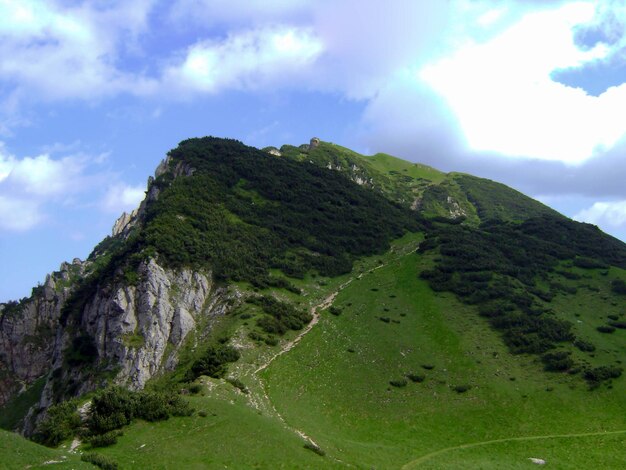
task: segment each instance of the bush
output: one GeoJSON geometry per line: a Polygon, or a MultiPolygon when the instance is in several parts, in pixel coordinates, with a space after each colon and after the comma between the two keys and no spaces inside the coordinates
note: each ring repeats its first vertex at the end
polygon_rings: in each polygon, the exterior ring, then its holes
{"type": "Polygon", "coordinates": [[[615,330],[616,329],[612,326],[606,325],[601,325],[596,328],[596,330],[602,333],[613,333],[615,330]]]}
{"type": "Polygon", "coordinates": [[[418,383],[420,383],[424,381],[426,376],[418,374],[410,373],[411,374],[407,374],[406,377],[413,382],[418,383]]]}
{"type": "Polygon", "coordinates": [[[201,357],[193,363],[191,369],[194,379],[202,375],[206,375],[215,378],[222,378],[226,372],[228,363],[235,362],[239,359],[240,355],[236,349],[227,345],[222,344],[220,345],[213,345],[209,346],[201,357]]]}
{"type": "Polygon", "coordinates": [[[591,352],[595,351],[596,347],[592,343],[585,341],[581,339],[577,339],[576,341],[575,339],[574,345],[580,350],[586,352],[591,352]]]}
{"type": "Polygon", "coordinates": [[[622,369],[618,367],[610,366],[601,366],[592,369],[588,369],[584,372],[583,377],[588,383],[591,389],[599,387],[602,382],[610,380],[614,378],[620,377],[622,373],[622,369]]]}
{"type": "Polygon", "coordinates": [[[333,315],[337,316],[341,315],[342,311],[342,309],[334,306],[331,306],[328,311],[333,315]]]}
{"type": "Polygon", "coordinates": [[[198,413],[199,416],[204,418],[208,416],[208,413],[204,410],[200,410],[198,413]]]}
{"type": "Polygon", "coordinates": [[[92,448],[107,447],[113,445],[117,443],[117,438],[124,434],[119,430],[113,430],[115,431],[110,431],[104,434],[94,436],[89,439],[89,443],[92,448]]]}
{"type": "Polygon", "coordinates": [[[289,330],[300,330],[312,320],[312,316],[307,312],[299,310],[287,303],[270,296],[260,296],[248,298],[247,302],[260,306],[266,315],[261,318],[257,321],[257,325],[267,333],[282,335],[289,330]]]}
{"type": "Polygon", "coordinates": [[[202,390],[202,385],[198,384],[191,384],[189,387],[189,392],[194,395],[195,395],[201,392],[202,390]]]}
{"type": "Polygon", "coordinates": [[[612,291],[618,294],[622,295],[626,295],[626,281],[620,279],[616,279],[611,282],[611,287],[612,291]]]}
{"type": "Polygon", "coordinates": [[[303,447],[321,456],[325,456],[325,452],[318,446],[317,445],[310,442],[306,442],[303,447]]]}
{"type": "Polygon", "coordinates": [[[395,387],[400,388],[405,387],[408,383],[406,379],[395,379],[397,380],[392,380],[388,383],[391,385],[395,387]]]}
{"type": "Polygon", "coordinates": [[[93,397],[90,411],[89,428],[94,434],[103,434],[122,427],[131,423],[133,419],[140,418],[151,422],[165,420],[172,416],[189,416],[194,412],[187,401],[177,394],[152,391],[133,392],[120,387],[109,387],[99,392],[93,397]]]}
{"type": "Polygon", "coordinates": [[[541,359],[544,364],[544,369],[547,371],[565,371],[571,368],[574,363],[570,356],[570,353],[565,351],[557,351],[559,352],[548,353],[544,354],[541,359]]]}
{"type": "Polygon", "coordinates": [[[89,427],[92,432],[100,434],[125,426],[131,422],[136,412],[137,402],[137,394],[121,387],[114,386],[102,390],[93,397],[90,412],[89,427]]]}
{"type": "Polygon", "coordinates": [[[81,456],[81,461],[85,462],[90,463],[104,470],[118,470],[118,465],[115,461],[108,457],[104,455],[96,453],[86,453],[81,456]]]}
{"type": "Polygon", "coordinates": [[[626,329],[626,322],[622,321],[613,321],[609,322],[609,325],[615,328],[622,329],[626,329]]]}
{"type": "Polygon", "coordinates": [[[33,438],[37,442],[50,447],[57,447],[61,442],[74,436],[81,426],[81,420],[77,410],[78,404],[76,400],[70,400],[51,406],[48,410],[45,418],[38,426],[33,438]]]}
{"type": "Polygon", "coordinates": [[[431,364],[424,364],[423,363],[422,368],[426,370],[431,370],[435,368],[435,366],[431,364]]]}
{"type": "Polygon", "coordinates": [[[248,395],[249,391],[243,382],[242,383],[239,379],[229,378],[225,380],[233,386],[241,391],[243,393],[248,395]]]}
{"type": "Polygon", "coordinates": [[[453,390],[458,393],[464,393],[471,389],[471,385],[467,384],[462,384],[464,385],[458,385],[453,387],[453,390]]]}
{"type": "Polygon", "coordinates": [[[167,396],[162,393],[147,391],[138,394],[136,410],[136,417],[151,422],[166,420],[170,417],[170,404],[167,396]]]}

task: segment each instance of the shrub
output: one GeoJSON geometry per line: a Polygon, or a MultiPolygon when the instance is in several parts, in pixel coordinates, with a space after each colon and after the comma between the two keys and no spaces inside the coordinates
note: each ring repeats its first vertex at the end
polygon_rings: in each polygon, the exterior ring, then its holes
{"type": "Polygon", "coordinates": [[[588,383],[591,389],[597,388],[604,381],[611,380],[611,379],[620,377],[622,373],[622,369],[618,367],[610,366],[601,366],[592,369],[588,369],[584,372],[583,377],[588,383]]]}
{"type": "Polygon", "coordinates": [[[299,310],[287,303],[270,296],[259,296],[246,299],[248,303],[259,305],[266,314],[257,321],[257,325],[267,333],[282,335],[289,330],[299,330],[312,320],[312,316],[307,312],[299,310]]]}
{"type": "Polygon", "coordinates": [[[464,385],[458,385],[453,387],[453,390],[458,393],[464,393],[471,389],[471,385],[467,384],[462,384],[464,385]]]}
{"type": "Polygon", "coordinates": [[[342,309],[338,307],[332,306],[331,306],[328,311],[333,315],[337,316],[341,315],[342,311],[342,309]]]}
{"type": "Polygon", "coordinates": [[[602,333],[613,333],[615,330],[616,329],[612,326],[606,325],[601,325],[596,328],[596,330],[602,333]]]}
{"type": "Polygon", "coordinates": [[[179,395],[171,394],[168,401],[169,405],[169,409],[172,416],[185,417],[191,416],[194,411],[189,402],[179,395]]]}
{"type": "Polygon", "coordinates": [[[612,291],[618,294],[625,295],[626,295],[626,281],[620,279],[616,279],[611,282],[611,287],[612,291]]]}
{"type": "Polygon", "coordinates": [[[162,393],[147,391],[138,394],[136,410],[136,417],[151,422],[159,421],[168,419],[170,415],[170,404],[167,396],[162,393]]]}
{"type": "Polygon", "coordinates": [[[385,323],[390,323],[391,319],[388,317],[379,317],[379,320],[385,323]]]}
{"type": "Polygon", "coordinates": [[[36,442],[52,447],[56,447],[63,441],[70,438],[77,432],[81,425],[81,420],[77,410],[77,400],[70,400],[51,406],[48,410],[45,419],[39,424],[33,437],[36,442]]]}
{"type": "Polygon", "coordinates": [[[240,355],[236,349],[227,345],[222,344],[218,345],[212,345],[208,347],[203,355],[192,364],[191,370],[195,378],[201,375],[205,375],[216,378],[222,378],[226,372],[228,363],[235,362],[239,359],[240,355]]]}
{"type": "Polygon", "coordinates": [[[115,431],[110,431],[104,434],[94,436],[89,439],[89,443],[92,448],[107,447],[113,445],[117,443],[117,438],[123,434],[120,430],[113,430],[115,431]]]}
{"type": "Polygon", "coordinates": [[[200,410],[198,413],[199,416],[204,418],[208,416],[208,413],[204,410],[200,410]]]}
{"type": "Polygon", "coordinates": [[[406,377],[413,382],[418,383],[420,383],[424,381],[426,376],[418,374],[410,373],[411,374],[407,374],[406,377]]]}
{"type": "Polygon", "coordinates": [[[422,368],[426,370],[431,370],[435,368],[435,366],[431,364],[424,364],[423,363],[422,368]]]}
{"type": "Polygon", "coordinates": [[[576,257],[573,262],[574,266],[586,269],[594,269],[598,268],[603,269],[609,268],[607,264],[601,261],[595,259],[584,257],[576,257]]]}
{"type": "Polygon", "coordinates": [[[311,442],[307,442],[304,444],[304,448],[309,450],[321,456],[325,456],[325,452],[318,446],[315,444],[311,442]]]}
{"type": "Polygon", "coordinates": [[[575,339],[574,345],[580,350],[586,352],[591,352],[595,351],[596,347],[592,343],[585,341],[581,339],[577,339],[576,341],[575,339]]]}
{"type": "Polygon", "coordinates": [[[626,322],[622,321],[613,321],[609,322],[609,325],[615,328],[622,329],[626,329],[626,322]]]}
{"type": "Polygon", "coordinates": [[[201,392],[202,390],[202,385],[196,383],[189,385],[189,391],[190,393],[195,395],[201,392]]]}
{"type": "Polygon", "coordinates": [[[96,453],[86,453],[81,456],[81,461],[85,462],[90,463],[104,470],[118,470],[118,465],[115,461],[108,457],[104,455],[96,453]]]}
{"type": "Polygon", "coordinates": [[[242,383],[239,379],[229,378],[225,380],[233,386],[241,391],[243,393],[248,395],[249,391],[243,382],[242,383]]]}
{"type": "Polygon", "coordinates": [[[547,371],[565,371],[569,369],[573,366],[573,361],[570,356],[570,353],[565,351],[556,351],[558,352],[548,353],[544,354],[541,359],[544,364],[544,369],[547,371]]]}
{"type": "Polygon", "coordinates": [[[405,387],[408,383],[406,379],[397,379],[389,381],[389,384],[395,387],[400,388],[405,387]]]}
{"type": "Polygon", "coordinates": [[[98,434],[105,433],[112,430],[117,429],[130,423],[136,412],[137,402],[136,394],[124,388],[115,386],[106,388],[98,393],[93,397],[90,412],[89,427],[93,432],[98,434]]]}

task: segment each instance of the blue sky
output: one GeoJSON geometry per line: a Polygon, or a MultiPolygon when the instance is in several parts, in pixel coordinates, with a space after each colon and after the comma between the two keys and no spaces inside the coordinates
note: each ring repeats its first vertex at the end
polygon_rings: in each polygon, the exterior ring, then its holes
{"type": "Polygon", "coordinates": [[[626,1],[391,0],[387,2],[359,0],[206,0],[68,1],[0,0],[0,285],[0,301],[22,297],[65,259],[85,258],[97,242],[107,235],[120,212],[132,210],[143,196],[146,181],[166,152],[184,138],[207,135],[233,137],[253,146],[300,144],[315,136],[367,153],[386,152],[447,171],[463,171],[501,181],[545,202],[567,215],[593,224],[626,241],[626,1]]]}

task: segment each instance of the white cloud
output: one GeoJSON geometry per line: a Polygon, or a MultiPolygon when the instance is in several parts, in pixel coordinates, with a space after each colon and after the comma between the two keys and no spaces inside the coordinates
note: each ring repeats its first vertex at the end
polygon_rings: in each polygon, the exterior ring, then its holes
{"type": "Polygon", "coordinates": [[[117,66],[119,55],[125,41],[131,41],[145,26],[153,1],[127,2],[114,2],[104,9],[96,3],[79,4],[73,7],[63,7],[59,3],[34,0],[6,0],[0,3],[0,81],[11,89],[13,97],[30,98],[33,94],[42,99],[65,99],[70,98],[91,99],[124,91],[142,93],[154,86],[153,82],[140,76],[122,72],[117,66]]]}
{"type": "Polygon", "coordinates": [[[469,39],[453,53],[421,69],[418,76],[446,99],[450,108],[458,120],[469,145],[474,151],[489,151],[511,156],[519,156],[579,163],[614,145],[626,133],[626,84],[611,88],[598,97],[588,95],[581,89],[569,87],[551,79],[551,73],[558,69],[578,66],[607,57],[611,52],[610,46],[599,42],[594,48],[582,50],[574,42],[574,32],[577,26],[595,20],[594,2],[575,2],[557,8],[525,14],[514,24],[492,38],[480,43],[469,39]]]}
{"type": "MultiPolygon", "coordinates": [[[[54,158],[47,154],[20,158],[10,154],[0,141],[0,230],[22,231],[31,229],[45,221],[54,219],[43,215],[55,212],[60,205],[65,206],[64,211],[87,209],[97,206],[104,212],[121,212],[135,207],[144,195],[144,189],[117,182],[112,185],[106,185],[102,183],[118,179],[102,167],[103,155],[93,157],[82,154],[54,158]]],[[[48,147],[58,152],[66,148],[75,148],[77,144],[67,145],[58,143],[48,147]]]]}
{"type": "Polygon", "coordinates": [[[24,158],[18,161],[14,160],[15,163],[6,181],[16,187],[19,187],[21,191],[38,196],[47,196],[61,194],[67,191],[72,191],[72,182],[81,174],[83,167],[82,163],[77,158],[64,158],[60,160],[54,160],[45,154],[33,158],[29,157],[24,158]]]}
{"type": "Polygon", "coordinates": [[[145,196],[145,188],[142,186],[130,186],[123,183],[119,183],[112,186],[108,189],[102,201],[101,206],[106,212],[117,214],[121,214],[123,212],[129,212],[137,207],[145,196]]]}
{"type": "Polygon", "coordinates": [[[616,227],[626,227],[626,200],[621,201],[607,202],[595,202],[592,206],[577,213],[573,218],[579,221],[586,222],[601,226],[616,227]]]}
{"type": "Polygon", "coordinates": [[[0,229],[15,231],[24,231],[32,228],[41,222],[43,218],[38,202],[8,197],[0,195],[0,229]]]}
{"type": "Polygon", "coordinates": [[[209,92],[216,92],[226,89],[238,89],[242,90],[255,89],[278,83],[287,84],[307,69],[322,51],[323,47],[318,38],[308,29],[281,26],[253,30],[231,35],[222,41],[202,41],[190,47],[182,64],[170,68],[166,73],[166,81],[183,91],[194,90],[209,92]]]}

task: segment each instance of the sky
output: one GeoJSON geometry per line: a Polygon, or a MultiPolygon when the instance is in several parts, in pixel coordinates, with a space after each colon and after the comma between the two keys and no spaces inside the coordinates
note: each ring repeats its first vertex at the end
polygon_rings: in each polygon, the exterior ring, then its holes
{"type": "Polygon", "coordinates": [[[256,147],[306,144],[313,135],[369,155],[380,151],[447,171],[461,171],[503,182],[551,206],[570,217],[596,225],[626,242],[626,0],[605,1],[495,0],[129,0],[0,0],[0,301],[24,297],[63,261],[87,257],[93,247],[108,234],[119,215],[136,207],[144,195],[147,179],[169,150],[186,138],[210,135],[235,138],[256,147]]]}

